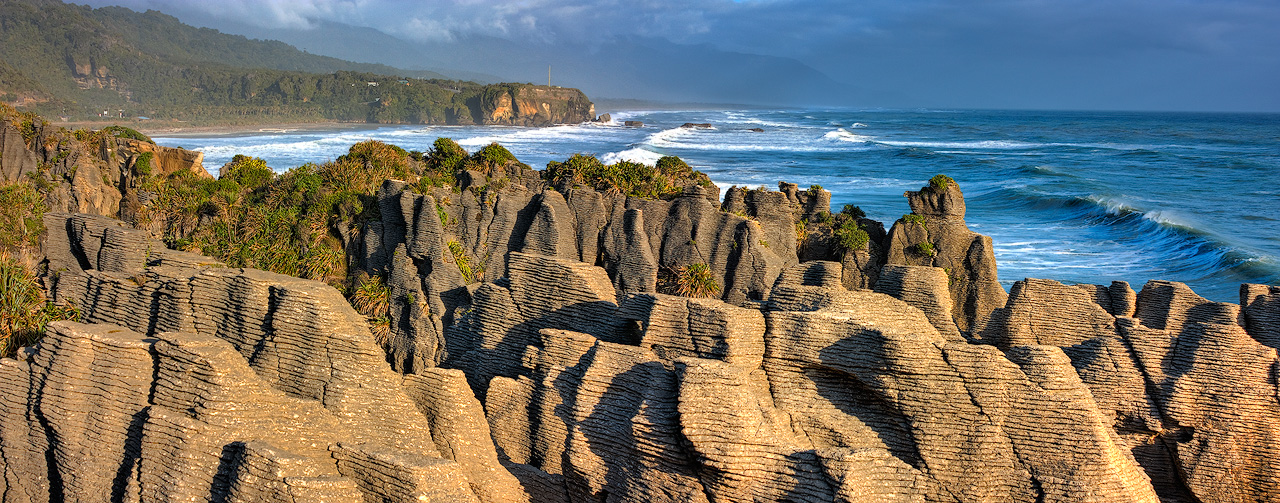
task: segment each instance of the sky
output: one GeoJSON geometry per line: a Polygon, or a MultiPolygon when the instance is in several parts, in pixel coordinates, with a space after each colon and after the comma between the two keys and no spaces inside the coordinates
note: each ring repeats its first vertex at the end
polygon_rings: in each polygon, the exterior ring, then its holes
{"type": "Polygon", "coordinates": [[[483,35],[589,57],[601,47],[621,38],[655,40],[722,51],[793,59],[868,95],[891,96],[884,105],[933,107],[1280,112],[1280,0],[1203,1],[1173,0],[869,0],[462,0],[440,1],[372,0],[292,0],[192,2],[177,0],[92,0],[94,6],[113,4],[172,13],[187,23],[222,28],[236,23],[271,30],[308,30],[334,22],[375,29],[398,38],[439,47],[483,35]]]}

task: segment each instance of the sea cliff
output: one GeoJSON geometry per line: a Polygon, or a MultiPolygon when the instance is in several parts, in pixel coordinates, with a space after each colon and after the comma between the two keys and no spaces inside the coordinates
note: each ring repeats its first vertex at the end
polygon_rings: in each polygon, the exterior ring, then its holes
{"type": "Polygon", "coordinates": [[[992,240],[967,228],[962,182],[941,176],[904,195],[910,212],[886,228],[852,206],[832,214],[829,193],[818,186],[720,190],[678,159],[607,165],[583,155],[533,171],[495,144],[470,154],[445,138],[424,154],[366,141],[333,162],[277,176],[249,157],[232,161],[218,180],[201,179],[182,162],[140,173],[141,146],[112,135],[86,150],[48,130],[32,136],[19,123],[1,158],[23,165],[6,182],[35,184],[47,202],[38,254],[50,298],[78,309],[78,321],[51,322],[42,341],[0,361],[0,463],[3,501],[117,500],[326,501],[939,501],[1268,501],[1280,498],[1279,396],[1280,287],[1242,284],[1240,303],[1208,302],[1180,283],[1069,285],[1045,279],[1020,280],[1007,294],[997,282],[992,240]],[[138,203],[72,206],[79,171],[122,180],[96,188],[102,200],[138,203]],[[64,150],[81,156],[70,179],[49,162],[64,150]],[[110,163],[123,150],[134,161],[110,163]]]}

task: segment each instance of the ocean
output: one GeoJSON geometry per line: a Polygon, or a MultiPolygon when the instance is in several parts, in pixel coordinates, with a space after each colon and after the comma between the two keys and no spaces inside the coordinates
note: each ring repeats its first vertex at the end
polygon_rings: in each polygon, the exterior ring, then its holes
{"type": "Polygon", "coordinates": [[[966,196],[968,226],[993,238],[1000,279],[1007,289],[1015,281],[1029,277],[1098,285],[1124,279],[1138,289],[1149,279],[1181,280],[1210,300],[1236,302],[1240,282],[1280,284],[1280,115],[1182,113],[926,110],[787,109],[779,110],[612,111],[613,122],[540,128],[419,126],[359,127],[328,131],[276,131],[246,134],[154,137],[158,144],[204,151],[206,168],[213,172],[237,153],[260,157],[277,171],[338,158],[355,142],[374,139],[425,152],[437,137],[450,137],[472,151],[496,140],[536,170],[577,153],[592,153],[608,163],[625,159],[653,164],[662,155],[677,155],[724,188],[734,185],[777,187],[778,181],[821,186],[833,193],[833,211],[853,203],[888,226],[909,210],[902,192],[918,189],[938,172],[955,178],[966,196]],[[681,129],[683,123],[710,123],[711,129],[681,129]],[[643,121],[644,127],[622,127],[624,120],[643,121]]]}

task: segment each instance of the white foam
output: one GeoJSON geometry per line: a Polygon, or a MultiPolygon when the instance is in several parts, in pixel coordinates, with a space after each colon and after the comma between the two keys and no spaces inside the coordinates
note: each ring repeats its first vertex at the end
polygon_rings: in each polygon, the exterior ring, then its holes
{"type": "Polygon", "coordinates": [[[849,126],[851,128],[866,128],[867,126],[866,124],[858,122],[856,122],[849,126]]]}
{"type": "Polygon", "coordinates": [[[654,165],[664,155],[641,148],[632,148],[623,151],[606,153],[599,159],[606,164],[613,164],[620,161],[629,161],[649,165],[654,165]]]}
{"type": "Polygon", "coordinates": [[[836,140],[855,143],[871,143],[877,141],[874,137],[855,134],[848,131],[842,128],[832,131],[830,131],[823,135],[823,139],[836,140]]]}
{"type": "Polygon", "coordinates": [[[1008,150],[1031,149],[1053,145],[1042,143],[1033,143],[1005,140],[990,140],[955,142],[906,141],[875,140],[878,143],[891,146],[906,147],[933,148],[972,149],[1008,150]]]}

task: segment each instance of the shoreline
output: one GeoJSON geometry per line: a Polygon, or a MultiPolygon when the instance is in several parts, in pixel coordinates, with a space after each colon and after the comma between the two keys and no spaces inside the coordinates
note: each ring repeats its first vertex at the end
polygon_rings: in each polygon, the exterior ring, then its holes
{"type": "Polygon", "coordinates": [[[140,132],[149,136],[179,137],[190,136],[224,135],[228,136],[255,133],[285,133],[319,131],[335,131],[387,126],[380,124],[328,121],[319,122],[281,123],[268,123],[245,125],[172,125],[153,127],[146,126],[135,128],[140,132]]]}

